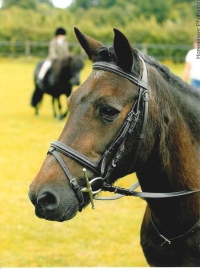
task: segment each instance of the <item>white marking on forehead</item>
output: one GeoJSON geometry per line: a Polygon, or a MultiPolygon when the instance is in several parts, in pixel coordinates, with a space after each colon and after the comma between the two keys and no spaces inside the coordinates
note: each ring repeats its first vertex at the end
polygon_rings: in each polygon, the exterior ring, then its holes
{"type": "Polygon", "coordinates": [[[93,75],[94,79],[99,79],[103,77],[107,79],[110,79],[110,77],[108,76],[112,74],[115,81],[121,80],[123,79],[127,80],[127,79],[121,76],[114,73],[115,72],[110,72],[106,70],[102,70],[94,69],[93,71],[93,75]]]}
{"type": "Polygon", "coordinates": [[[106,73],[102,70],[95,70],[94,75],[94,79],[100,79],[98,78],[102,77],[103,73],[106,73]]]}

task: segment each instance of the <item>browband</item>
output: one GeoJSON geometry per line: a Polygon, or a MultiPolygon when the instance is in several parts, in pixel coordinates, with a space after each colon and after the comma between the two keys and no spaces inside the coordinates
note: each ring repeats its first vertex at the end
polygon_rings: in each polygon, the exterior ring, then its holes
{"type": "MultiPolygon", "coordinates": [[[[131,82],[147,90],[148,85],[147,84],[147,77],[143,77],[141,80],[138,76],[137,78],[133,73],[128,73],[124,71],[124,70],[117,66],[111,63],[103,62],[97,62],[93,64],[93,69],[103,70],[111,72],[115,74],[123,77],[127,79],[131,82]]],[[[141,57],[140,56],[141,62],[142,60],[144,71],[143,69],[143,74],[147,74],[146,67],[146,65],[141,57]]]]}

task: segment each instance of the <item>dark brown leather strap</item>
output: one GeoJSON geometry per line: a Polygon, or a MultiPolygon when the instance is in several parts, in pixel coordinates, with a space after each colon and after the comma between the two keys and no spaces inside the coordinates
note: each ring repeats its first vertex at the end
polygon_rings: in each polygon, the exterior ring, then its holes
{"type": "MultiPolygon", "coordinates": [[[[147,89],[148,85],[147,84],[147,80],[139,79],[141,78],[137,77],[132,73],[128,73],[124,71],[124,70],[117,66],[111,63],[105,62],[97,62],[93,64],[93,69],[103,70],[111,72],[121,76],[127,79],[133,83],[142,87],[145,89],[147,89]]],[[[141,58],[140,58],[141,60],[143,59],[141,58]]]]}
{"type": "Polygon", "coordinates": [[[144,199],[149,198],[169,198],[181,196],[187,195],[195,193],[200,192],[200,190],[196,190],[190,191],[189,190],[177,192],[163,193],[144,192],[139,192],[133,191],[129,189],[118,187],[111,185],[105,182],[104,181],[102,188],[103,192],[104,191],[112,192],[120,194],[124,196],[132,196],[142,198],[144,199]]]}
{"type": "Polygon", "coordinates": [[[94,172],[99,175],[100,173],[100,169],[98,163],[96,163],[91,160],[84,155],[78,152],[72,148],[67,145],[66,145],[59,141],[54,141],[51,143],[51,147],[52,147],[61,153],[71,158],[81,164],[85,166],[89,169],[93,171],[94,172]]]}
{"type": "Polygon", "coordinates": [[[75,179],[70,172],[66,164],[65,163],[56,151],[55,148],[51,147],[50,148],[48,151],[48,154],[52,154],[55,158],[62,168],[65,174],[69,180],[70,184],[74,191],[77,197],[79,204],[79,210],[81,213],[82,209],[83,204],[84,206],[84,201],[83,194],[79,185],[75,179]]]}

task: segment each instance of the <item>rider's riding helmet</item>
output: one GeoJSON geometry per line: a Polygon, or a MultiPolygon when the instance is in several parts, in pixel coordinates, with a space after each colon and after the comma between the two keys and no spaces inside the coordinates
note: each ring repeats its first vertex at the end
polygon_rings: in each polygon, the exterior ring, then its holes
{"type": "Polygon", "coordinates": [[[60,27],[58,28],[57,28],[55,32],[55,36],[62,35],[66,35],[67,33],[67,32],[64,28],[60,27]]]}

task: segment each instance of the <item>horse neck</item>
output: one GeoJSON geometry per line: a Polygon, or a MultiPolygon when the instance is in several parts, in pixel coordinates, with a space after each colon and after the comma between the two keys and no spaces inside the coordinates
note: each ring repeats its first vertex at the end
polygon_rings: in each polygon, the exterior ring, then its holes
{"type": "MultiPolygon", "coordinates": [[[[198,169],[200,156],[199,133],[199,122],[196,123],[196,134],[190,124],[195,121],[194,116],[196,112],[192,110],[188,103],[186,105],[187,99],[185,95],[180,107],[177,101],[177,89],[173,89],[158,75],[154,76],[154,85],[150,87],[153,89],[150,94],[149,109],[149,121],[147,138],[144,146],[142,160],[150,147],[153,148],[144,162],[143,160],[143,165],[137,172],[138,177],[143,191],[154,192],[170,192],[200,189],[200,170],[198,169]],[[190,109],[190,118],[186,120],[187,111],[183,113],[184,110],[190,109]],[[181,106],[186,102],[183,110],[181,106]]],[[[170,198],[158,201],[153,199],[148,201],[149,206],[156,216],[162,216],[166,220],[166,216],[169,221],[169,213],[175,217],[178,213],[181,216],[198,218],[200,210],[199,194],[195,194],[191,196],[179,198],[170,198]],[[165,210],[166,214],[163,214],[163,209],[165,210]],[[188,210],[188,215],[184,213],[188,210]]],[[[153,81],[153,74],[150,70],[150,80],[153,81]]]]}

